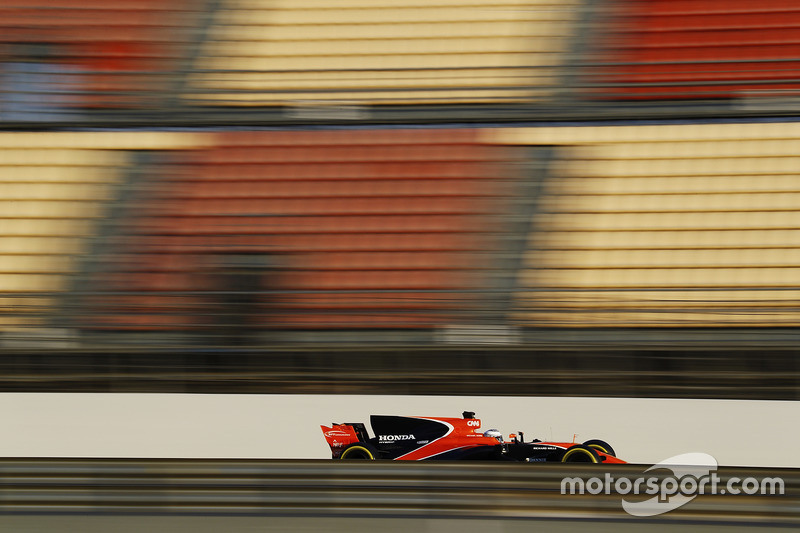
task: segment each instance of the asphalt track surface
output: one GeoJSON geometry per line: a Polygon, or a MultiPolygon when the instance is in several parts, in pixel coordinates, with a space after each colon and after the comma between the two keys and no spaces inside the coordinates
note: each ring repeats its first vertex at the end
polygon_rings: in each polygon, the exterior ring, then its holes
{"type": "Polygon", "coordinates": [[[275,532],[298,533],[336,532],[395,533],[462,533],[472,531],[499,533],[530,533],[534,531],[565,533],[590,531],[604,533],[637,533],[645,529],[650,533],[669,533],[687,531],[700,531],[708,533],[738,533],[790,531],[794,528],[752,524],[708,523],[663,522],[617,521],[609,522],[561,519],[450,519],[387,518],[249,517],[232,517],[94,516],[0,516],[0,530],[21,533],[45,533],[60,532],[105,533],[112,531],[116,533],[240,533],[275,532]]]}
{"type": "Polygon", "coordinates": [[[797,530],[800,523],[796,510],[800,501],[800,470],[723,468],[718,473],[722,481],[778,474],[786,483],[780,494],[701,495],[666,513],[647,518],[637,518],[624,513],[620,494],[564,494],[562,481],[566,476],[588,478],[607,472],[616,478],[636,476],[640,471],[636,465],[530,465],[515,463],[197,460],[2,459],[0,463],[0,530],[17,532],[62,531],[176,532],[323,531],[439,532],[491,530],[505,532],[529,531],[533,526],[548,531],[675,531],[681,529],[704,531],[736,531],[797,530]]]}

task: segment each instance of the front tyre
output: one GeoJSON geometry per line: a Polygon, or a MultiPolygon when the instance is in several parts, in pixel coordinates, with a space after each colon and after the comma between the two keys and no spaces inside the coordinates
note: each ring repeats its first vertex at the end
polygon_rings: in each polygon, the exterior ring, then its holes
{"type": "Polygon", "coordinates": [[[343,450],[340,456],[340,460],[375,460],[378,456],[378,452],[376,448],[369,443],[359,442],[360,443],[355,443],[348,446],[343,450]]]}
{"type": "Polygon", "coordinates": [[[611,456],[616,457],[615,450],[606,442],[602,440],[597,439],[589,440],[582,444],[600,451],[607,455],[611,456]]]}
{"type": "Polygon", "coordinates": [[[600,458],[595,449],[585,445],[580,444],[576,444],[567,449],[561,459],[561,462],[568,463],[594,463],[596,464],[601,462],[600,458]]]}

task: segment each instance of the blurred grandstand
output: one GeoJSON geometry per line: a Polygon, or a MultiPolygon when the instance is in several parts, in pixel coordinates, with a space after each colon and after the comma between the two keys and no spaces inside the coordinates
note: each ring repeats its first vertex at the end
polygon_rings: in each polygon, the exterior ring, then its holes
{"type": "MultiPolygon", "coordinates": [[[[116,353],[209,349],[303,349],[312,354],[344,345],[377,354],[387,345],[415,346],[426,354],[449,344],[497,351],[495,363],[471,362],[476,373],[494,367],[514,373],[521,348],[625,353],[650,363],[603,359],[577,366],[641,372],[732,369],[732,350],[741,351],[742,374],[797,374],[793,353],[800,323],[800,87],[800,6],[787,0],[740,1],[702,0],[190,0],[156,1],[12,0],[0,6],[0,161],[0,341],[5,349],[116,353]],[[705,367],[698,350],[727,353],[705,367]]],[[[442,368],[469,360],[443,350],[442,368]]],[[[796,397],[800,388],[794,380],[776,396],[796,397]]],[[[392,367],[396,354],[387,353],[379,366],[392,367]]]]}

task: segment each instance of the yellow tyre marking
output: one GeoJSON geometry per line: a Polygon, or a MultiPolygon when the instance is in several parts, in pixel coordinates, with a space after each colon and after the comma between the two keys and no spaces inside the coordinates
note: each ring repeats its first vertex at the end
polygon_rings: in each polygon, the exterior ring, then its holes
{"type": "Polygon", "coordinates": [[[351,451],[356,450],[360,450],[366,453],[366,454],[370,460],[374,460],[375,459],[373,455],[367,448],[360,446],[354,446],[350,448],[349,448],[342,453],[341,459],[345,459],[349,455],[351,451]]]}
{"type": "Polygon", "coordinates": [[[588,455],[591,460],[592,463],[597,463],[597,461],[595,457],[587,451],[582,449],[574,449],[569,451],[565,454],[565,455],[562,460],[562,462],[566,462],[569,457],[575,453],[580,453],[588,455]]]}

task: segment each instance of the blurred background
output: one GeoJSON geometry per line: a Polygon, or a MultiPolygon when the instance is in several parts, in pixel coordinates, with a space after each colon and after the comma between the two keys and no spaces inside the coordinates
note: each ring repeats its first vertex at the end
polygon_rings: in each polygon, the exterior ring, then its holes
{"type": "Polygon", "coordinates": [[[6,391],[129,391],[571,395],[799,399],[800,312],[800,6],[789,0],[123,0],[7,0],[0,5],[0,284],[0,389],[6,391]]]}

